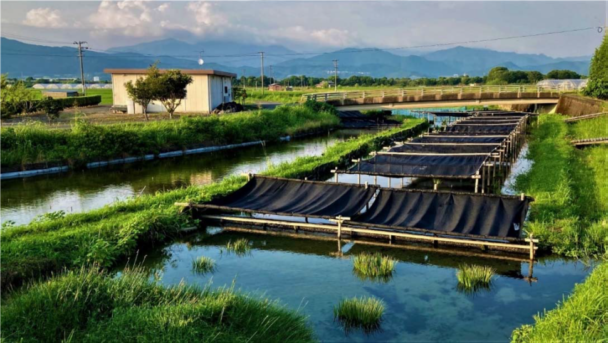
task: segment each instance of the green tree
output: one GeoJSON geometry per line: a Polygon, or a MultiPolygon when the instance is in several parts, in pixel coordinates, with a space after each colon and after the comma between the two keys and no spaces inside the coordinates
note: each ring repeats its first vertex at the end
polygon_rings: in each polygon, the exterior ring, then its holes
{"type": "Polygon", "coordinates": [[[129,96],[133,101],[141,106],[145,119],[149,120],[147,109],[148,104],[158,96],[160,73],[155,64],[148,68],[147,76],[138,78],[135,82],[130,81],[125,84],[126,89],[129,96]]]}
{"type": "Polygon", "coordinates": [[[608,36],[605,35],[602,43],[599,48],[597,48],[591,61],[589,72],[589,80],[587,86],[583,91],[584,95],[596,97],[602,99],[608,99],[608,36]]]}
{"type": "Polygon", "coordinates": [[[553,70],[548,73],[547,72],[546,78],[549,79],[580,79],[581,75],[573,71],[569,70],[553,70]]]}
{"type": "Polygon", "coordinates": [[[186,86],[192,82],[192,77],[182,73],[178,70],[170,70],[158,77],[158,84],[157,91],[154,98],[160,101],[168,112],[171,119],[175,111],[187,94],[186,86]]]}
{"type": "Polygon", "coordinates": [[[510,80],[510,73],[507,67],[494,67],[488,72],[486,84],[497,85],[499,85],[508,84],[510,80]]]}
{"type": "Polygon", "coordinates": [[[528,72],[527,73],[527,77],[528,83],[535,84],[540,81],[544,78],[543,74],[537,71],[530,71],[528,72]]]}

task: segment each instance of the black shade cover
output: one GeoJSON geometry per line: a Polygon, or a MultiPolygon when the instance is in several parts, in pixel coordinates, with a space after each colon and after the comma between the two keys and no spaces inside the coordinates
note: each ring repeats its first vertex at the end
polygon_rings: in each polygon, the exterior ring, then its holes
{"type": "Polygon", "coordinates": [[[484,143],[482,144],[491,143],[496,143],[497,146],[504,141],[507,137],[460,137],[452,135],[446,135],[443,137],[427,137],[417,138],[411,141],[413,142],[420,143],[484,143]]]}
{"type": "Polygon", "coordinates": [[[446,132],[454,133],[475,135],[490,134],[510,134],[516,127],[516,125],[485,125],[481,126],[475,125],[457,124],[459,125],[455,125],[446,127],[446,132]]]}
{"type": "Polygon", "coordinates": [[[246,212],[270,213],[284,215],[295,215],[324,218],[333,218],[339,215],[346,216],[353,216],[368,203],[377,188],[354,185],[284,179],[270,178],[255,176],[247,184],[238,190],[224,197],[213,200],[205,204],[225,207],[246,212]]]}
{"type": "Polygon", "coordinates": [[[371,159],[362,161],[348,169],[352,173],[374,174],[387,176],[428,177],[463,178],[469,178],[477,172],[481,167],[487,156],[423,156],[383,155],[378,155],[371,159]]]}
{"type": "Polygon", "coordinates": [[[487,196],[470,194],[456,194],[444,192],[429,192],[382,189],[374,203],[369,210],[353,219],[354,221],[371,225],[377,225],[395,228],[415,228],[450,233],[485,236],[499,237],[518,238],[522,229],[515,230],[522,227],[529,204],[529,198],[521,199],[513,197],[487,196]]]}
{"type": "Polygon", "coordinates": [[[490,153],[496,149],[498,145],[432,145],[410,144],[406,144],[398,146],[392,147],[388,152],[400,152],[423,153],[459,154],[468,153],[490,153]]]}

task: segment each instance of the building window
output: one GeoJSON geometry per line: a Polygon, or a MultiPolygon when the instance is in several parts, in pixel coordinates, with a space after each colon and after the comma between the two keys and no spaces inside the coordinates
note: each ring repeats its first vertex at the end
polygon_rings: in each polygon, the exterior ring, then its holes
{"type": "Polygon", "coordinates": [[[228,87],[227,86],[223,87],[225,88],[225,94],[228,94],[228,87]]]}

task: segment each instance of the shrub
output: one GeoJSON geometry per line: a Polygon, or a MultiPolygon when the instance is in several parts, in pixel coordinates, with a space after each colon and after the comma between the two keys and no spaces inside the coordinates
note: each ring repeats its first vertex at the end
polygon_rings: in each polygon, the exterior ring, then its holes
{"type": "Polygon", "coordinates": [[[208,257],[202,256],[192,261],[192,268],[196,273],[203,274],[213,271],[215,267],[215,261],[208,257]]]}
{"type": "Polygon", "coordinates": [[[342,299],[334,309],[334,318],[338,319],[344,325],[346,329],[355,328],[361,328],[367,331],[371,331],[379,327],[385,308],[383,302],[375,298],[355,298],[349,299],[342,299]]]}
{"type": "Polygon", "coordinates": [[[60,112],[64,109],[61,103],[49,97],[49,98],[42,100],[38,103],[38,108],[42,111],[46,113],[50,121],[59,117],[60,112]]]}
{"type": "Polygon", "coordinates": [[[587,85],[582,91],[584,95],[593,97],[605,100],[608,100],[608,80],[604,80],[590,79],[587,85]]]}
{"type": "Polygon", "coordinates": [[[474,292],[480,289],[489,289],[491,282],[493,276],[495,272],[493,268],[487,266],[467,265],[460,265],[457,274],[458,284],[460,289],[466,292],[474,292]]]}
{"type": "Polygon", "coordinates": [[[353,258],[355,274],[363,279],[388,281],[392,275],[396,261],[388,256],[383,256],[379,253],[372,254],[362,253],[353,258]]]}

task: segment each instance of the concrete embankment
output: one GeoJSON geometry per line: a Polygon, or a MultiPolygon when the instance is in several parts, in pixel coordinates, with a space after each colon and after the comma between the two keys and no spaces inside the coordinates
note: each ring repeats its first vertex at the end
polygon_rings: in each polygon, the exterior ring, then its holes
{"type": "Polygon", "coordinates": [[[574,94],[563,94],[560,98],[556,108],[555,113],[571,116],[578,116],[608,111],[608,102],[600,100],[585,97],[574,94]]]}

